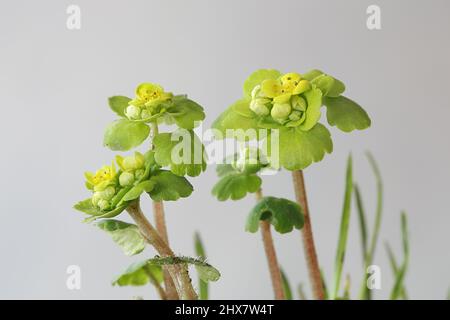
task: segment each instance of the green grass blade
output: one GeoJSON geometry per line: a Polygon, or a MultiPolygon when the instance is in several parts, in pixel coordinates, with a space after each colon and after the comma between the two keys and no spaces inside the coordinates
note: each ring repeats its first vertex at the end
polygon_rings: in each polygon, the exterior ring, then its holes
{"type": "Polygon", "coordinates": [[[302,283],[300,283],[297,288],[297,290],[299,297],[300,300],[307,300],[307,297],[304,291],[304,284],[302,283]]]}
{"type": "Polygon", "coordinates": [[[291,287],[288,279],[284,271],[281,268],[280,272],[281,270],[282,283],[285,296],[285,299],[288,300],[292,300],[293,298],[291,287]]]}
{"type": "MultiPolygon", "coordinates": [[[[386,241],[385,246],[390,263],[392,272],[393,272],[394,276],[397,275],[398,271],[398,267],[396,259],[392,249],[388,243],[386,241]]],[[[408,295],[405,287],[403,286],[401,291],[400,296],[402,299],[406,300],[408,299],[408,295]]]]}
{"type": "Polygon", "coordinates": [[[371,153],[367,153],[367,156],[373,170],[374,174],[376,178],[377,190],[377,204],[375,222],[370,244],[369,255],[369,265],[372,263],[374,256],[378,239],[379,232],[381,224],[382,215],[383,197],[383,185],[381,175],[377,164],[374,158],[371,153]]]}
{"type": "MultiPolygon", "coordinates": [[[[198,257],[202,259],[206,259],[206,255],[204,247],[199,234],[197,231],[194,236],[194,240],[195,252],[198,257]]],[[[208,300],[209,294],[209,284],[201,279],[199,279],[199,299],[202,300],[208,300]]]]}
{"type": "Polygon", "coordinates": [[[404,259],[402,264],[397,273],[395,278],[395,282],[393,288],[391,292],[390,299],[394,300],[398,299],[401,294],[403,287],[404,278],[407,270],[409,259],[409,244],[407,224],[407,218],[405,213],[403,212],[401,216],[401,223],[402,237],[403,249],[404,259]]]}
{"type": "Polygon", "coordinates": [[[377,196],[377,202],[375,218],[373,229],[371,233],[371,240],[368,249],[365,262],[364,271],[364,277],[361,286],[360,295],[360,299],[364,299],[371,300],[371,291],[368,289],[367,284],[368,275],[367,272],[367,267],[373,263],[376,247],[378,240],[379,232],[381,224],[382,217],[383,199],[383,183],[379,169],[377,164],[372,154],[368,152],[367,156],[376,180],[377,196]]]}
{"type": "Polygon", "coordinates": [[[332,300],[336,299],[339,290],[345,256],[348,234],[350,218],[351,206],[352,190],[353,186],[352,167],[352,158],[350,154],[347,163],[346,178],[346,182],[344,200],[341,219],[339,236],[337,249],[335,261],[334,280],[334,284],[331,298],[332,300]]]}
{"type": "Polygon", "coordinates": [[[328,288],[327,285],[325,277],[322,269],[320,270],[321,276],[321,277],[324,293],[324,300],[328,300],[329,298],[328,288]]]}
{"type": "Polygon", "coordinates": [[[362,247],[362,252],[363,262],[364,264],[367,258],[368,248],[368,240],[367,227],[364,208],[361,193],[358,186],[354,183],[354,193],[356,201],[356,205],[358,214],[362,247]]]}

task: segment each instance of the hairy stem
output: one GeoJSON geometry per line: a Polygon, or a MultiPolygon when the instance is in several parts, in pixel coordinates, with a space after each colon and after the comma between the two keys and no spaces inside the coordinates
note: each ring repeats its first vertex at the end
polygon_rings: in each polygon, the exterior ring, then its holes
{"type": "Polygon", "coordinates": [[[293,182],[296,198],[303,210],[304,216],[304,225],[301,232],[303,240],[303,243],[306,261],[312,288],[314,298],[318,300],[323,300],[325,297],[323,285],[317,256],[314,242],[309,212],[303,172],[302,170],[292,171],[293,182]]]}
{"type": "MultiPolygon", "coordinates": [[[[156,228],[162,239],[169,245],[169,241],[167,231],[165,220],[164,209],[162,201],[153,201],[153,207],[154,217],[156,228]]],[[[165,265],[163,268],[164,284],[166,289],[167,295],[168,300],[175,300],[179,299],[174,282],[169,273],[165,265]]]]}
{"type": "MultiPolygon", "coordinates": [[[[127,211],[135,222],[143,236],[149,244],[151,244],[162,257],[175,257],[174,253],[150,222],[145,217],[140,207],[139,200],[136,200],[128,206],[127,211]]],[[[168,265],[167,269],[174,282],[179,298],[193,300],[197,299],[197,295],[192,286],[191,280],[185,266],[183,265],[168,265]]]]}
{"type": "MultiPolygon", "coordinates": [[[[268,220],[265,220],[260,221],[260,226],[262,238],[266,255],[273,288],[276,300],[284,300],[285,296],[283,288],[282,281],[281,271],[279,266],[275,249],[271,232],[271,226],[268,220]]],[[[256,193],[256,197],[257,201],[261,200],[263,196],[260,188],[256,193]]]]}

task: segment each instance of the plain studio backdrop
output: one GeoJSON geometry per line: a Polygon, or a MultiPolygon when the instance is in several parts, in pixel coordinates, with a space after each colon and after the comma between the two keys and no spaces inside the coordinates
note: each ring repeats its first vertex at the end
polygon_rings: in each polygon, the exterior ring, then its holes
{"type": "MultiPolygon", "coordinates": [[[[411,298],[444,299],[450,284],[449,230],[450,220],[448,205],[450,173],[449,120],[450,26],[448,1],[256,1],[105,1],[16,1],[3,0],[0,5],[1,174],[0,185],[1,197],[0,272],[3,276],[0,287],[0,298],[53,298],[72,299],[91,298],[128,299],[134,296],[156,297],[152,287],[125,288],[111,287],[111,280],[132,262],[155,255],[150,247],[137,257],[126,257],[107,235],[92,225],[82,223],[83,215],[71,209],[73,204],[89,195],[84,188],[83,172],[110,162],[115,154],[102,146],[103,130],[115,117],[107,105],[107,97],[118,94],[131,95],[139,82],[156,82],[176,93],[186,93],[204,107],[207,115],[204,129],[230,104],[241,96],[241,85],[249,74],[259,68],[276,68],[285,72],[318,68],[343,80],[347,86],[346,94],[362,104],[371,116],[373,125],[369,130],[344,134],[333,127],[334,152],[305,171],[314,233],[320,262],[327,279],[331,283],[343,197],[346,159],[349,153],[353,154],[356,179],[362,190],[371,226],[375,210],[375,181],[364,153],[369,149],[378,161],[385,183],[384,217],[375,262],[382,270],[382,289],[375,292],[377,298],[388,298],[393,279],[382,243],[388,239],[401,262],[400,211],[406,210],[409,218],[411,254],[410,266],[405,281],[411,298]],[[368,30],[366,8],[372,4],[381,7],[381,30],[368,30]],[[78,5],[81,10],[81,30],[69,30],[66,26],[68,5],[78,5]],[[68,290],[66,268],[71,265],[80,266],[82,278],[80,290],[68,290]]],[[[216,180],[215,168],[212,164],[202,176],[191,179],[196,190],[190,198],[165,204],[170,240],[176,254],[194,255],[192,235],[197,229],[203,238],[210,262],[222,272],[222,278],[210,287],[213,299],[272,298],[272,290],[260,235],[243,232],[245,218],[254,201],[252,195],[241,201],[220,203],[211,196],[211,189],[216,180]]],[[[311,297],[299,231],[275,237],[280,262],[293,285],[305,282],[307,294],[311,297]]],[[[363,270],[357,216],[353,209],[344,272],[351,274],[352,296],[356,298],[363,270]]],[[[264,179],[264,194],[294,199],[290,174],[286,171],[264,179]]],[[[144,207],[150,215],[150,204],[146,199],[144,207]]]]}

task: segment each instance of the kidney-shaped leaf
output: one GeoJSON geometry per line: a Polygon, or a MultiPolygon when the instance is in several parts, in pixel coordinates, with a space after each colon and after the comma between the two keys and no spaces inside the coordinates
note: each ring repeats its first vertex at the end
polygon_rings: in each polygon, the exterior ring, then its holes
{"type": "Polygon", "coordinates": [[[155,281],[158,283],[162,283],[163,279],[163,274],[161,266],[148,264],[148,259],[147,260],[134,263],[127,268],[125,272],[120,275],[113,281],[112,285],[127,286],[129,285],[134,286],[141,286],[147,284],[150,280],[151,282],[155,281]]]}
{"type": "Polygon", "coordinates": [[[325,97],[323,100],[324,105],[327,107],[327,117],[328,123],[332,126],[337,126],[341,130],[345,132],[350,132],[356,129],[361,130],[368,128],[371,124],[371,121],[366,111],[359,105],[355,102],[350,99],[343,96],[340,96],[335,98],[325,97]]]}
{"type": "Polygon", "coordinates": [[[254,233],[258,231],[260,220],[268,220],[274,227],[277,232],[284,234],[292,231],[293,228],[300,229],[303,227],[304,221],[303,213],[301,208],[297,203],[283,198],[269,197],[264,197],[257,203],[248,216],[245,230],[254,233]]]}
{"type": "Polygon", "coordinates": [[[106,219],[101,221],[96,224],[98,227],[106,232],[111,236],[113,241],[121,247],[126,256],[131,256],[137,254],[143,251],[145,247],[145,240],[139,231],[138,226],[117,220],[110,219],[106,219]]]}
{"type": "Polygon", "coordinates": [[[117,120],[108,125],[105,130],[104,137],[104,145],[115,151],[126,151],[138,146],[147,138],[150,132],[150,127],[142,122],[131,121],[126,119],[120,119],[122,120],[117,120]]]}

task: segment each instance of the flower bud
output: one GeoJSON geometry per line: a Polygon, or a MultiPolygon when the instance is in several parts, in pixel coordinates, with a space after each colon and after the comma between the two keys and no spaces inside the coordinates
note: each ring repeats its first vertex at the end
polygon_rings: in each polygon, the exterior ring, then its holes
{"type": "Polygon", "coordinates": [[[253,89],[251,93],[251,95],[252,99],[256,98],[259,94],[261,90],[261,86],[260,85],[256,85],[253,89]]]}
{"type": "Polygon", "coordinates": [[[134,175],[131,173],[127,172],[123,172],[119,177],[119,184],[123,187],[129,186],[129,185],[133,184],[134,180],[134,175]]]}
{"type": "Polygon", "coordinates": [[[146,170],[140,169],[138,171],[137,169],[134,176],[136,180],[138,180],[144,175],[145,171],[146,170]]]}
{"type": "Polygon", "coordinates": [[[108,209],[110,205],[109,201],[103,199],[99,201],[97,205],[99,208],[99,209],[103,211],[104,210],[108,209]]]}
{"type": "Polygon", "coordinates": [[[141,111],[140,108],[133,105],[131,105],[126,108],[125,114],[129,119],[133,120],[140,119],[140,115],[141,111]]]}
{"type": "Polygon", "coordinates": [[[270,113],[269,109],[266,105],[266,104],[268,101],[267,99],[261,98],[255,98],[257,99],[253,99],[250,104],[250,109],[258,115],[261,116],[265,116],[269,114],[270,113]]]}
{"type": "Polygon", "coordinates": [[[109,186],[104,190],[100,192],[103,199],[110,200],[112,199],[115,194],[115,188],[113,186],[109,186]]]}
{"type": "Polygon", "coordinates": [[[302,114],[300,111],[293,111],[289,116],[289,120],[295,121],[300,119],[302,114]]]}
{"type": "Polygon", "coordinates": [[[140,117],[141,115],[141,119],[146,119],[150,117],[152,116],[150,115],[152,115],[150,111],[146,109],[143,109],[141,112],[140,117]]]}
{"type": "Polygon", "coordinates": [[[289,115],[291,111],[291,107],[289,103],[284,103],[282,104],[274,104],[274,105],[271,111],[271,115],[274,119],[278,120],[282,120],[286,119],[289,115]]]}
{"type": "Polygon", "coordinates": [[[307,106],[306,100],[303,97],[299,96],[293,96],[291,101],[293,109],[301,111],[305,111],[307,106]]]}
{"type": "Polygon", "coordinates": [[[102,200],[100,193],[101,192],[95,192],[92,196],[91,200],[93,205],[96,206],[97,206],[99,201],[102,200]]]}

